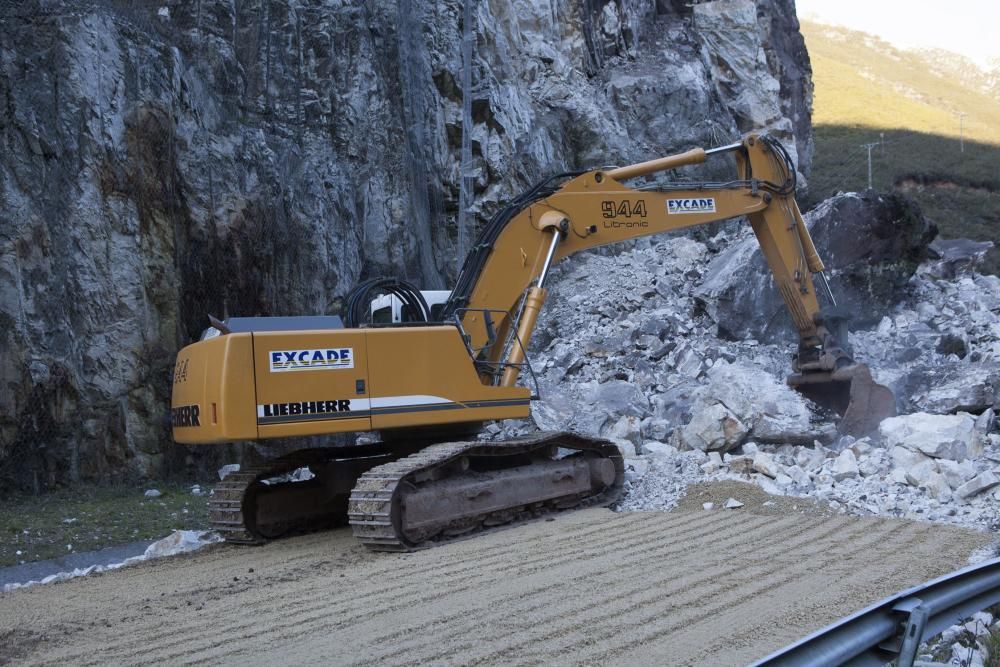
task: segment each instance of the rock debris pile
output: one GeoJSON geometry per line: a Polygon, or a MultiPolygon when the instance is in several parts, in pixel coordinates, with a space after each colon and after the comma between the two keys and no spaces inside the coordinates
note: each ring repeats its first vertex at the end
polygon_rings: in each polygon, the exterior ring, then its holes
{"type": "Polygon", "coordinates": [[[992,657],[989,652],[990,636],[1000,636],[1000,619],[996,619],[990,612],[979,611],[966,621],[949,627],[933,641],[922,647],[920,658],[915,664],[933,667],[940,665],[960,665],[968,667],[982,667],[988,657],[992,657]]]}
{"type": "MultiPolygon", "coordinates": [[[[720,338],[720,326],[703,298],[705,283],[718,282],[718,258],[727,254],[732,262],[751,262],[751,253],[732,252],[737,245],[756,243],[747,229],[727,227],[705,242],[682,236],[641,242],[627,251],[588,254],[556,267],[546,308],[532,343],[532,361],[541,396],[532,409],[533,424],[543,430],[572,430],[605,437],[617,442],[627,458],[626,492],[620,510],[668,509],[676,505],[690,483],[736,478],[757,484],[770,494],[811,497],[842,513],[903,517],[995,530],[1000,526],[1000,449],[994,387],[1000,387],[1000,278],[955,270],[954,258],[925,259],[903,282],[903,296],[872,329],[849,334],[856,360],[870,365],[876,379],[894,390],[901,416],[883,421],[877,433],[858,439],[837,433],[834,415],[824,412],[785,384],[796,340],[791,333],[765,343],[748,336],[738,340],[720,338]]],[[[773,290],[773,284],[755,284],[742,289],[773,290]]],[[[740,266],[727,266],[730,276],[741,276],[740,266]]],[[[513,424],[503,430],[523,430],[527,425],[513,424]]]]}

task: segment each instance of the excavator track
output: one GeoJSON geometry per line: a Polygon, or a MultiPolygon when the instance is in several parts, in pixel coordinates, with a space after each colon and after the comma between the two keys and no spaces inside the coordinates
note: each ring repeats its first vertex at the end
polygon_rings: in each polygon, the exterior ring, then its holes
{"type": "Polygon", "coordinates": [[[322,448],[299,450],[259,465],[249,466],[228,475],[214,489],[209,504],[211,526],[228,542],[240,544],[261,544],[289,533],[307,532],[344,522],[346,518],[346,502],[351,485],[338,489],[322,482],[322,474],[315,480],[267,484],[271,480],[304,467],[316,471],[331,466],[371,468],[401,455],[375,445],[348,448],[322,448]],[[263,518],[259,512],[262,498],[268,498],[271,508],[263,518]],[[337,459],[347,459],[343,464],[337,459]]]}
{"type": "Polygon", "coordinates": [[[408,551],[556,510],[608,504],[618,499],[624,479],[624,464],[619,449],[610,442],[568,433],[542,433],[503,442],[455,442],[433,445],[407,457],[374,468],[360,476],[350,496],[348,515],[355,537],[373,551],[408,551]],[[570,455],[558,458],[559,450],[572,450],[570,455]]]}

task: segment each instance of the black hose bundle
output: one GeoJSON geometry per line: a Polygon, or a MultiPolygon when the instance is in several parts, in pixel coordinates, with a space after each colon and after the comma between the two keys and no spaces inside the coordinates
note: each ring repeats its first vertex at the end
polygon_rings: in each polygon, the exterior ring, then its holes
{"type": "Polygon", "coordinates": [[[794,164],[787,150],[780,141],[767,134],[761,134],[758,139],[770,148],[770,160],[778,166],[777,172],[786,174],[783,182],[777,183],[765,180],[755,181],[749,160],[745,163],[745,172],[740,180],[734,180],[722,182],[707,182],[687,181],[657,182],[636,188],[641,191],[652,191],[665,192],[696,189],[709,191],[730,190],[741,188],[757,188],[782,196],[794,194],[796,187],[796,172],[794,164]]]}
{"type": "Polygon", "coordinates": [[[787,175],[785,182],[781,184],[767,184],[774,186],[771,190],[777,194],[782,195],[787,195],[794,194],[797,184],[796,168],[790,155],[782,143],[775,138],[768,134],[764,134],[759,137],[770,149],[773,155],[783,163],[784,169],[787,175]]]}
{"type": "Polygon", "coordinates": [[[584,173],[584,171],[573,171],[555,175],[542,180],[509,202],[493,216],[480,233],[475,243],[465,259],[457,280],[456,286],[445,305],[441,319],[448,319],[458,309],[466,306],[496,241],[509,222],[520,212],[536,201],[552,194],[558,189],[563,179],[574,177],[584,173]]]}
{"type": "Polygon", "coordinates": [[[412,284],[404,280],[391,277],[382,277],[367,280],[356,286],[346,297],[343,314],[345,325],[350,328],[356,328],[371,321],[371,304],[372,296],[379,293],[390,294],[398,298],[404,309],[408,307],[408,312],[419,322],[428,322],[430,317],[430,308],[420,291],[412,284]]]}
{"type": "MultiPolygon", "coordinates": [[[[463,263],[456,286],[445,305],[440,319],[444,321],[449,319],[457,309],[466,305],[497,239],[510,221],[520,212],[536,201],[554,193],[561,184],[562,180],[580,175],[585,171],[575,171],[558,174],[542,180],[509,202],[491,218],[480,234],[463,263]]],[[[374,278],[360,283],[347,296],[344,306],[343,319],[347,327],[355,328],[371,320],[370,308],[371,296],[379,292],[393,294],[422,322],[430,321],[430,309],[423,296],[416,287],[404,280],[395,278],[374,278]]]]}

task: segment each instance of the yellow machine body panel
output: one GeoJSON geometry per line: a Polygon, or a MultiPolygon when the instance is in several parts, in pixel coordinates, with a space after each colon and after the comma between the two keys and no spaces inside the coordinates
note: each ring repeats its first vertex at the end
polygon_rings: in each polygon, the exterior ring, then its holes
{"type": "Polygon", "coordinates": [[[184,379],[175,383],[172,402],[174,439],[185,444],[208,444],[243,439],[265,439],[528,417],[531,391],[523,387],[484,386],[455,326],[412,327],[265,332],[229,334],[192,344],[180,351],[175,376],[183,369],[184,379]]]}
{"type": "Polygon", "coordinates": [[[251,333],[238,333],[205,340],[185,347],[178,354],[174,370],[171,413],[174,439],[179,442],[192,444],[215,443],[257,438],[257,432],[255,412],[253,342],[251,333]]]}
{"type": "Polygon", "coordinates": [[[256,398],[257,438],[299,436],[371,430],[367,376],[366,336],[364,330],[352,330],[255,332],[253,336],[256,398]]]}
{"type": "Polygon", "coordinates": [[[523,387],[505,387],[484,385],[478,375],[462,340],[459,330],[453,326],[431,326],[427,327],[365,329],[369,348],[368,364],[373,395],[372,427],[379,430],[416,426],[528,417],[530,391],[523,387]]]}

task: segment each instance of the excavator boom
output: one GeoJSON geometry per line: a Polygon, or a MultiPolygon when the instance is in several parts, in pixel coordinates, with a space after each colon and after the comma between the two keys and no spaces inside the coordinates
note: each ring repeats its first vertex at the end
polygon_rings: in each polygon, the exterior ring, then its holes
{"type": "Polygon", "coordinates": [[[770,136],[750,134],[741,142],[706,151],[701,149],[625,167],[581,173],[513,214],[495,233],[494,241],[481,243],[466,262],[450,304],[476,349],[483,348],[492,365],[494,384],[513,386],[523,365],[523,356],[546,295],[544,284],[550,265],[576,252],[632,239],[744,216],[748,219],[800,338],[790,384],[822,406],[841,414],[840,432],[860,436],[871,433],[882,419],[895,413],[895,402],[890,390],[873,382],[868,368],[853,361],[827,327],[812,276],[819,274],[831,305],[836,305],[824,274],[824,267],[794,198],[794,167],[785,149],[770,136]],[[623,181],[705,161],[709,156],[727,153],[734,155],[739,178],[723,183],[672,183],[630,188],[623,181]],[[516,313],[499,335],[493,334],[487,314],[498,310],[516,313]]]}

